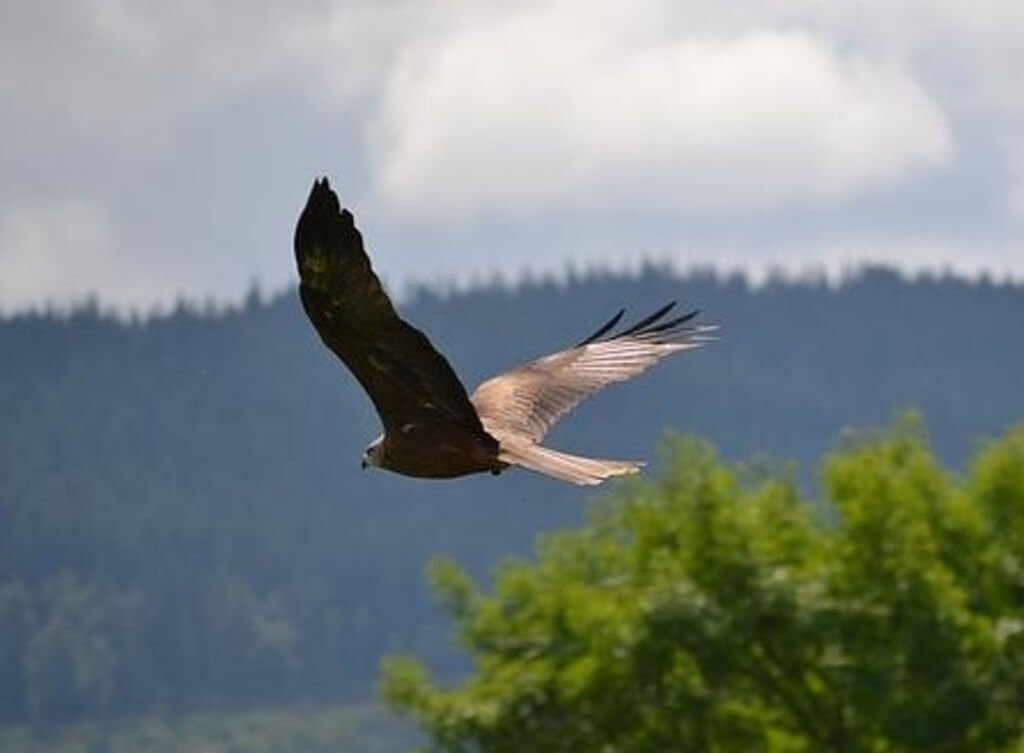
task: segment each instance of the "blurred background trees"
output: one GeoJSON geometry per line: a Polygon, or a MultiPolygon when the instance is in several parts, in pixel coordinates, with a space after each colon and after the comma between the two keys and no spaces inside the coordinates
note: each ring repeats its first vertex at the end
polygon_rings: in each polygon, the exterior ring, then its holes
{"type": "MultiPolygon", "coordinates": [[[[252,296],[243,309],[215,312],[182,305],[166,316],[120,321],[87,306],[67,315],[43,313],[0,319],[0,723],[38,727],[157,714],[169,719],[199,714],[363,703],[372,696],[383,654],[410,653],[421,657],[444,684],[466,676],[468,657],[449,642],[450,621],[423,586],[424,564],[441,552],[481,581],[504,556],[528,554],[537,534],[581,525],[592,493],[520,472],[434,484],[359,470],[361,451],[380,429],[367,398],[319,342],[291,292],[274,297],[252,296]]],[[[722,339],[711,347],[668,361],[639,380],[606,390],[555,428],[553,445],[604,456],[650,458],[667,428],[706,437],[729,462],[764,454],[795,463],[787,488],[798,510],[827,496],[813,469],[843,427],[884,424],[902,406],[916,406],[926,419],[934,454],[944,468],[963,470],[979,438],[998,436],[1024,416],[1024,349],[1017,347],[1024,314],[1024,285],[936,276],[909,280],[889,270],[865,269],[836,286],[820,279],[749,281],[743,277],[650,268],[637,275],[587,274],[562,283],[541,280],[440,294],[423,290],[409,295],[401,309],[447,353],[467,384],[584,336],[623,304],[638,316],[675,297],[704,310],[702,319],[722,325],[722,339]]],[[[997,580],[963,575],[978,565],[975,540],[956,527],[940,543],[973,600],[998,600],[997,580]]],[[[1003,504],[986,512],[1003,547],[1024,547],[1003,504]]],[[[1001,499],[1015,483],[994,471],[985,493],[1001,499]]],[[[645,478],[670,474],[676,458],[667,456],[645,471],[645,478]]],[[[828,511],[805,510],[815,527],[837,514],[837,498],[828,511]]]]}

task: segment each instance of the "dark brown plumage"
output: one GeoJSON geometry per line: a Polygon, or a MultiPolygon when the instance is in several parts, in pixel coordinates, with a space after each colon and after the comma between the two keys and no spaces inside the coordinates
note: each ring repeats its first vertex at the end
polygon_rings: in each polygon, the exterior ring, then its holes
{"type": "Polygon", "coordinates": [[[513,464],[577,484],[595,484],[613,476],[637,472],[642,463],[576,457],[538,444],[554,423],[582,399],[607,385],[637,375],[667,355],[705,344],[710,327],[692,324],[696,311],[665,321],[672,303],[616,335],[607,335],[623,317],[623,310],[577,346],[533,361],[486,381],[470,397],[445,357],[435,349],[425,335],[399,317],[373,271],[351,213],[341,206],[325,177],[315,182],[294,234],[302,305],[324,343],[346,364],[372,400],[385,430],[367,449],[363,463],[416,477],[447,478],[488,471],[496,474],[513,464]]]}

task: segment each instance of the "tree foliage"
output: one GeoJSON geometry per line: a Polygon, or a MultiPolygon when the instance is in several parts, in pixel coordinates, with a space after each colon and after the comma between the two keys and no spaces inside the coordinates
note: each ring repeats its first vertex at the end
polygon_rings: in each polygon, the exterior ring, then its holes
{"type": "Polygon", "coordinates": [[[493,593],[485,594],[451,561],[435,562],[431,574],[440,597],[457,621],[459,638],[473,657],[474,671],[462,684],[441,688],[416,659],[392,659],[386,664],[384,690],[391,702],[418,718],[439,751],[786,751],[992,751],[1012,749],[1024,732],[1024,425],[979,452],[964,479],[942,469],[913,418],[889,431],[849,440],[825,460],[821,478],[826,504],[813,504],[785,474],[725,465],[706,443],[685,440],[672,445],[673,463],[661,480],[627,486],[581,529],[543,537],[534,562],[508,562],[498,569],[493,593]]]}

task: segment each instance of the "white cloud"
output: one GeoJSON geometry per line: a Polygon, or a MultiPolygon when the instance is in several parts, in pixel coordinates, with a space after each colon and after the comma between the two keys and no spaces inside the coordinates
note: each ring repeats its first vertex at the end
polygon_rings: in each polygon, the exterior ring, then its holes
{"type": "Polygon", "coordinates": [[[112,238],[108,222],[97,208],[82,200],[67,200],[50,204],[16,205],[8,207],[0,216],[0,310],[11,311],[48,301],[66,302],[83,299],[99,290],[109,289],[110,284],[120,278],[120,272],[114,258],[112,238]]]}
{"type": "Polygon", "coordinates": [[[1008,198],[1008,212],[1013,219],[1018,222],[1024,222],[1024,180],[1016,182],[1011,188],[1008,198]]]}
{"type": "Polygon", "coordinates": [[[797,31],[757,31],[730,37],[642,40],[612,24],[588,25],[544,8],[464,28],[407,52],[388,84],[376,147],[379,198],[400,207],[429,214],[470,215],[480,212],[521,212],[557,205],[599,209],[628,204],[641,209],[728,210],[777,206],[793,202],[830,202],[893,183],[916,169],[941,165],[950,157],[950,136],[942,114],[918,83],[899,67],[839,53],[811,35],[797,31]]]}
{"type": "Polygon", "coordinates": [[[136,134],[144,143],[152,141],[153,128],[173,126],[173,119],[212,105],[221,99],[266,83],[293,53],[303,30],[314,24],[323,2],[291,2],[283,12],[280,3],[231,1],[212,4],[191,0],[162,3],[138,3],[131,0],[66,0],[58,2],[16,4],[6,9],[0,27],[0,99],[34,125],[96,140],[111,135],[116,142],[136,134]]]}
{"type": "Polygon", "coordinates": [[[725,4],[694,0],[536,0],[512,4],[494,0],[256,0],[137,2],[130,0],[54,0],[44,3],[0,3],[0,308],[98,292],[102,300],[125,306],[172,300],[179,292],[233,299],[255,278],[275,287],[294,275],[287,247],[293,211],[314,171],[328,171],[367,226],[381,270],[395,279],[446,278],[470,267],[486,278],[494,269],[563,269],[568,258],[582,265],[627,263],[648,253],[691,245],[687,258],[730,253],[753,264],[861,253],[845,239],[877,233],[862,246],[908,268],[945,255],[970,267],[973,247],[994,249],[983,259],[998,269],[1024,218],[1024,173],[1018,135],[1024,125],[1024,4],[1017,0],[826,0],[745,0],[725,4]],[[14,247],[48,249],[45,259],[10,250],[14,247]],[[811,247],[809,239],[827,239],[835,245],[811,247]]]}
{"type": "MultiPolygon", "coordinates": [[[[140,252],[118,237],[113,217],[96,203],[76,196],[50,200],[39,199],[16,202],[0,209],[0,314],[48,305],[63,308],[96,297],[103,305],[124,312],[133,309],[142,313],[171,306],[187,291],[190,299],[219,294],[224,301],[224,291],[210,290],[203,280],[204,271],[200,266],[168,263],[140,252]]],[[[226,286],[233,301],[244,295],[244,282],[236,286],[226,286]]]]}

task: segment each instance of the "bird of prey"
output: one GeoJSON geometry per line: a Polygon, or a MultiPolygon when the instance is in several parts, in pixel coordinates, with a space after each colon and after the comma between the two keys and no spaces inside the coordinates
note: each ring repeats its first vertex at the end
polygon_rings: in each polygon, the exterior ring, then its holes
{"type": "Polygon", "coordinates": [[[302,305],[324,343],[347,366],[370,397],[383,424],[383,433],[366,448],[362,463],[417,478],[450,478],[482,472],[498,474],[513,465],[576,484],[593,485],[608,478],[638,472],[641,462],[597,459],[564,453],[539,444],[552,425],[581,400],[607,385],[636,376],[666,356],[704,345],[712,328],[692,323],[697,311],[666,319],[673,302],[614,335],[624,310],[574,347],[539,358],[485,381],[470,396],[446,359],[424,334],[399,317],[373,270],[351,213],[341,206],[326,177],[315,181],[295,231],[294,243],[302,305]]]}

